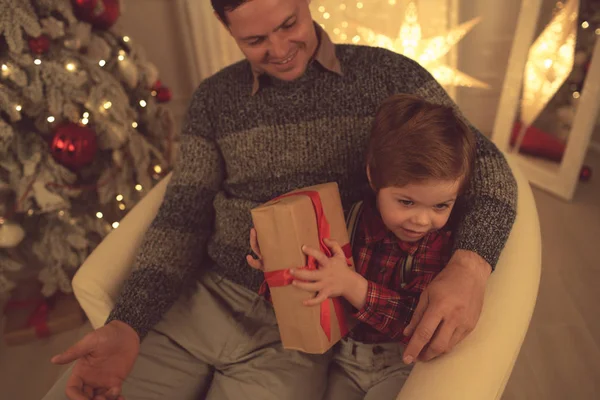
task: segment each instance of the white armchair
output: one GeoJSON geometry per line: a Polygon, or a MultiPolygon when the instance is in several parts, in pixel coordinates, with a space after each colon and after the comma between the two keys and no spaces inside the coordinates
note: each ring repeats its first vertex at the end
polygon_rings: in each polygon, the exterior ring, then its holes
{"type": "MultiPolygon", "coordinates": [[[[397,400],[491,400],[500,398],[510,375],[527,331],[537,296],[541,269],[541,240],[537,210],[529,184],[518,169],[516,161],[507,155],[509,163],[518,182],[519,192],[516,221],[496,269],[489,280],[482,314],[476,329],[451,353],[428,363],[418,363],[398,396],[397,400]]],[[[101,326],[111,310],[123,282],[129,274],[138,248],[161,203],[170,176],[167,176],[128,213],[117,229],[110,233],[88,258],[74,277],[73,286],[76,296],[94,328],[101,326]]]]}

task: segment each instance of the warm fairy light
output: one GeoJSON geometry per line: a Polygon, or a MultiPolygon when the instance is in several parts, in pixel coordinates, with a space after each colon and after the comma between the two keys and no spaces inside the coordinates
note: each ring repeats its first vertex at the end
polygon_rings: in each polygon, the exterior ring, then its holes
{"type": "Polygon", "coordinates": [[[120,194],[116,196],[116,200],[120,202],[121,201],[125,198],[124,197],[122,194],[120,194]]]}
{"type": "Polygon", "coordinates": [[[115,229],[119,227],[119,222],[113,222],[112,227],[115,229]]]}
{"type": "Polygon", "coordinates": [[[84,117],[82,118],[89,118],[90,116],[89,112],[84,112],[82,116],[84,117]]]}
{"type": "Polygon", "coordinates": [[[361,2],[357,2],[356,6],[358,9],[362,9],[363,7],[363,3],[361,2]]]}
{"type": "Polygon", "coordinates": [[[360,41],[360,36],[357,35],[352,38],[352,42],[356,44],[357,43],[360,41]]]}
{"type": "Polygon", "coordinates": [[[318,11],[322,13],[325,12],[325,8],[324,6],[320,6],[318,9],[318,11]]]}
{"type": "Polygon", "coordinates": [[[119,207],[120,211],[121,209],[122,211],[126,209],[126,207],[124,203],[120,203],[118,207],[119,207]]]}
{"type": "Polygon", "coordinates": [[[107,110],[111,108],[112,107],[112,103],[110,101],[106,101],[108,102],[105,102],[103,106],[105,110],[107,110]]]}
{"type": "Polygon", "coordinates": [[[53,116],[49,116],[47,119],[47,120],[49,123],[53,123],[55,121],[55,117],[53,116]]]}
{"type": "Polygon", "coordinates": [[[138,123],[134,121],[133,123],[132,121],[132,126],[134,129],[138,127],[138,123]]]}
{"type": "Polygon", "coordinates": [[[135,186],[135,190],[140,191],[144,190],[143,189],[142,185],[138,184],[136,185],[135,186]]]}
{"type": "Polygon", "coordinates": [[[81,118],[81,122],[83,125],[87,125],[89,123],[89,119],[85,118],[83,118],[82,120],[81,118]]]}
{"type": "Polygon", "coordinates": [[[35,59],[34,62],[34,64],[39,66],[40,64],[41,66],[42,61],[39,59],[35,59]]]}
{"type": "Polygon", "coordinates": [[[8,70],[8,66],[6,64],[2,64],[2,71],[7,72],[8,70]]]}
{"type": "Polygon", "coordinates": [[[572,97],[576,99],[580,98],[580,92],[576,91],[574,92],[573,92],[572,96],[574,96],[572,97]]]}
{"type": "Polygon", "coordinates": [[[15,107],[16,111],[20,111],[22,110],[22,106],[20,105],[16,105],[15,107]]]}
{"type": "Polygon", "coordinates": [[[128,36],[124,36],[123,39],[124,42],[127,43],[131,40],[130,39],[128,36]]]}
{"type": "Polygon", "coordinates": [[[141,107],[145,107],[147,106],[147,102],[144,100],[140,100],[139,104],[140,104],[141,107]]]}
{"type": "Polygon", "coordinates": [[[97,212],[96,215],[97,218],[99,219],[103,218],[103,213],[101,212],[97,212]]]}
{"type": "Polygon", "coordinates": [[[324,20],[325,19],[329,19],[330,18],[330,14],[327,12],[326,11],[323,15],[324,20]]]}
{"type": "Polygon", "coordinates": [[[106,61],[104,60],[100,60],[99,62],[99,66],[102,67],[104,67],[106,65],[106,61]]]}
{"type": "Polygon", "coordinates": [[[585,29],[589,28],[590,25],[588,21],[584,21],[581,25],[583,29],[585,29]]]}
{"type": "Polygon", "coordinates": [[[70,63],[66,64],[66,69],[71,72],[72,72],[76,70],[76,65],[73,63],[70,63]]]}
{"type": "Polygon", "coordinates": [[[124,61],[125,57],[124,55],[119,55],[118,58],[119,61],[124,61]]]}
{"type": "Polygon", "coordinates": [[[155,165],[154,167],[154,171],[158,174],[160,174],[162,171],[162,167],[159,165],[155,165]]]}

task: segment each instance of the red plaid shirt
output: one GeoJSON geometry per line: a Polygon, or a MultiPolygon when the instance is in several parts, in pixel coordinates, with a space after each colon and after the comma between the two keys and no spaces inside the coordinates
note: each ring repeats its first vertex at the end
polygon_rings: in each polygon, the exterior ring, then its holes
{"type": "Polygon", "coordinates": [[[419,241],[411,243],[402,241],[386,228],[373,202],[368,200],[363,203],[363,209],[358,222],[353,248],[353,256],[357,271],[368,280],[366,303],[363,308],[357,311],[354,315],[360,322],[349,335],[355,340],[365,343],[376,343],[391,342],[401,338],[402,343],[408,343],[408,338],[401,334],[410,321],[418,302],[420,294],[447,263],[451,255],[451,239],[449,231],[442,230],[429,233],[419,241]],[[408,261],[412,256],[412,264],[408,261]]]}

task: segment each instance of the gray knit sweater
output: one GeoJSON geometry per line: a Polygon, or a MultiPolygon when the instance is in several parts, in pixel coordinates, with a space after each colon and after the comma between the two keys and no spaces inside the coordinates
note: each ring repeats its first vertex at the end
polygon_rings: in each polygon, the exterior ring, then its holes
{"type": "MultiPolygon", "coordinates": [[[[259,92],[251,96],[253,79],[249,62],[242,61],[226,68],[203,82],[193,96],[182,134],[179,159],[160,210],[145,236],[134,270],[125,284],[117,303],[108,320],[120,320],[132,326],[142,338],[157,323],[200,270],[212,269],[228,279],[256,291],[264,279],[262,274],[248,267],[245,260],[251,223],[250,209],[276,196],[295,189],[329,181],[338,181],[344,208],[360,199],[367,186],[363,153],[376,107],[387,97],[396,93],[414,93],[431,102],[455,106],[441,86],[417,63],[405,57],[383,49],[349,45],[336,45],[343,76],[327,70],[317,62],[312,62],[303,76],[292,83],[263,76],[259,92]]],[[[504,158],[494,145],[477,131],[478,154],[471,192],[466,195],[466,214],[458,226],[455,238],[456,248],[475,251],[494,267],[515,219],[516,183],[504,158]]]]}

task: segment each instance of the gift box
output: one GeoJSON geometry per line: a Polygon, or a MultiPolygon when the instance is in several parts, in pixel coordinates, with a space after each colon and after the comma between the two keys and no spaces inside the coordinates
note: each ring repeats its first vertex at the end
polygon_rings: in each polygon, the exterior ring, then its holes
{"type": "Polygon", "coordinates": [[[4,331],[4,340],[7,345],[17,345],[24,344],[81,326],[85,319],[84,314],[73,294],[65,294],[59,293],[49,298],[42,297],[38,291],[30,290],[30,287],[38,287],[34,284],[21,284],[15,290],[4,308],[6,319],[4,331]]]}
{"type": "Polygon", "coordinates": [[[251,210],[252,218],[257,234],[265,271],[265,278],[268,285],[278,324],[282,343],[284,348],[315,354],[323,354],[338,341],[355,325],[355,321],[350,318],[345,299],[340,297],[326,300],[318,306],[304,306],[303,301],[314,297],[317,293],[311,293],[290,285],[293,279],[289,273],[289,268],[302,267],[316,270],[317,264],[312,257],[308,257],[300,250],[304,244],[329,254],[329,250],[323,243],[323,238],[331,238],[343,246],[347,259],[349,268],[354,268],[351,255],[344,215],[337,184],[328,183],[297,190],[279,197],[251,210]]]}

